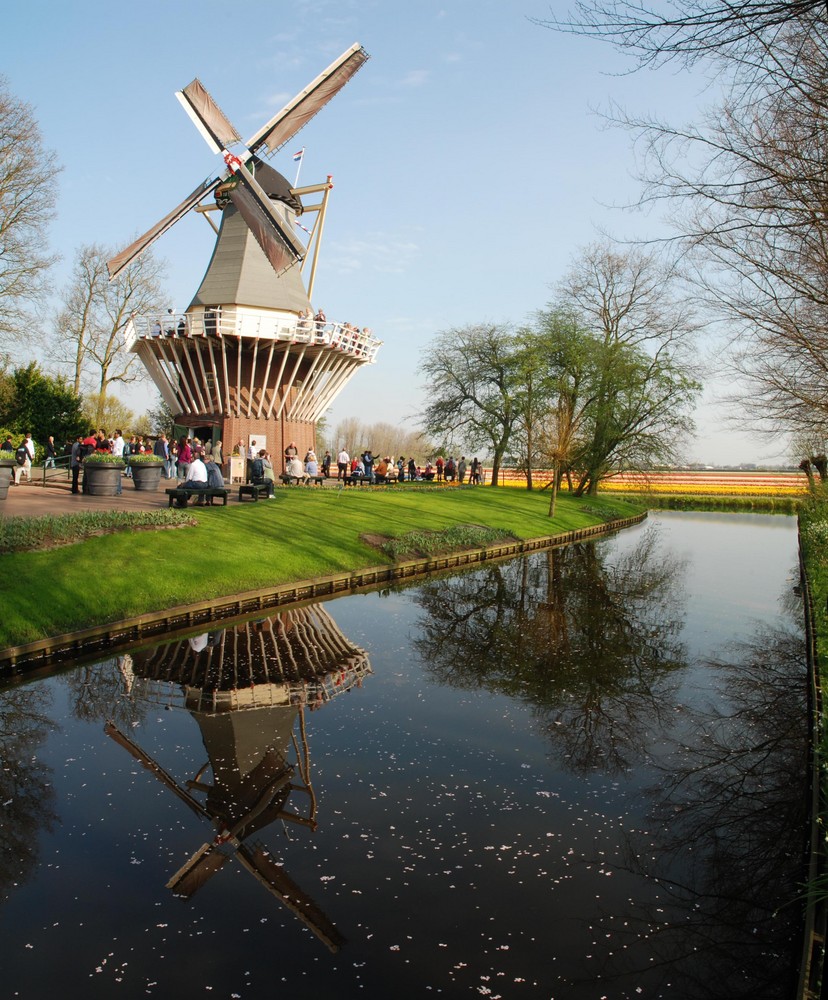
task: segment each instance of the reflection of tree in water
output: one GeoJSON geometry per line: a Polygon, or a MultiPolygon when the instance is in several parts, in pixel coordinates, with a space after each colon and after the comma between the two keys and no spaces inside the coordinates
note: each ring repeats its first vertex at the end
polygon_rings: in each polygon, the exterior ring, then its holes
{"type": "Polygon", "coordinates": [[[0,898],[5,900],[14,888],[19,888],[31,875],[37,863],[38,832],[51,830],[57,818],[53,806],[55,796],[51,770],[37,759],[37,749],[54,725],[47,714],[51,697],[45,685],[16,686],[0,693],[0,818],[0,898]]]}
{"type": "Polygon", "coordinates": [[[633,836],[630,843],[630,869],[651,879],[659,889],[658,911],[624,915],[625,927],[608,917],[599,929],[618,938],[639,937],[645,928],[658,963],[669,965],[672,982],[681,982],[683,997],[775,998],[793,996],[796,979],[802,906],[794,900],[803,877],[808,795],[805,654],[801,630],[794,625],[789,628],[759,628],[754,639],[735,648],[731,660],[705,665],[720,680],[722,708],[694,712],[687,737],[664,766],[662,784],[655,790],[650,832],[633,836]]]}
{"type": "Polygon", "coordinates": [[[678,578],[682,565],[656,552],[657,532],[647,531],[632,551],[609,562],[606,543],[577,544],[511,562],[492,565],[482,571],[436,581],[422,587],[418,599],[427,614],[418,624],[417,648],[427,670],[440,682],[466,688],[482,687],[529,701],[571,768],[582,771],[597,768],[612,772],[627,767],[630,753],[641,753],[646,731],[663,724],[664,693],[672,672],[683,663],[683,650],[676,637],[683,623],[678,578]]]}
{"type": "Polygon", "coordinates": [[[72,697],[71,706],[73,714],[79,720],[93,722],[108,719],[125,728],[144,721],[150,706],[146,701],[132,697],[134,681],[131,656],[128,654],[99,662],[80,666],[62,677],[72,697]]]}

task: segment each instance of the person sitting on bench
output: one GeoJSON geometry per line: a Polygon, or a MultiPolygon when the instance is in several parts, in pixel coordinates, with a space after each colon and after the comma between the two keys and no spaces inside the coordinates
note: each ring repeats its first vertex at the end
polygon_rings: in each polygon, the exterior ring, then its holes
{"type": "MultiPolygon", "coordinates": [[[[179,488],[190,490],[205,490],[209,489],[207,469],[199,453],[194,457],[189,466],[186,480],[179,488]]],[[[196,501],[196,505],[204,505],[204,497],[199,497],[196,501]]]]}
{"type": "Polygon", "coordinates": [[[305,483],[308,477],[301,460],[297,455],[295,455],[288,460],[286,470],[286,474],[291,477],[305,483]]]}
{"type": "Polygon", "coordinates": [[[219,467],[211,455],[206,458],[204,462],[207,474],[207,484],[209,489],[223,489],[225,485],[223,477],[219,467]]]}
{"type": "Polygon", "coordinates": [[[374,481],[378,484],[385,484],[387,480],[390,458],[382,458],[376,465],[374,468],[374,481]]]}
{"type": "Polygon", "coordinates": [[[266,495],[269,499],[274,497],[274,485],[272,480],[266,477],[266,470],[265,466],[266,454],[266,450],[260,450],[251,463],[251,472],[250,481],[254,486],[266,488],[266,495]]]}

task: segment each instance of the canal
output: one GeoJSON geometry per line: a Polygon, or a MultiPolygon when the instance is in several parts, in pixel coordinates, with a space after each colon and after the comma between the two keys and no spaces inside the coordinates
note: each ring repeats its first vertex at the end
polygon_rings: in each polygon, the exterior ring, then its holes
{"type": "Polygon", "coordinates": [[[806,676],[797,580],[796,521],[783,516],[659,513],[619,535],[435,579],[409,588],[352,596],[240,622],[0,690],[0,979],[3,997],[122,998],[420,998],[428,996],[588,1000],[632,998],[790,998],[797,978],[807,794],[806,676]]]}

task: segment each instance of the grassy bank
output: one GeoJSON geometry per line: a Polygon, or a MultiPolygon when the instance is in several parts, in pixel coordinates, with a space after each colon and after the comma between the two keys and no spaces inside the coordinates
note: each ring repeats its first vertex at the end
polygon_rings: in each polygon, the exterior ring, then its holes
{"type": "Polygon", "coordinates": [[[618,491],[603,495],[607,499],[612,497],[639,504],[649,509],[662,509],[692,511],[721,511],[790,514],[796,514],[805,498],[796,496],[772,495],[751,496],[747,495],[717,495],[669,493],[650,493],[638,492],[625,494],[618,491]]]}
{"type": "Polygon", "coordinates": [[[547,517],[549,495],[504,489],[357,490],[278,490],[276,500],[188,511],[197,524],[174,530],[127,532],[94,537],[72,545],[38,551],[9,553],[2,556],[0,648],[195,601],[391,562],[391,558],[363,536],[398,538],[412,531],[439,532],[467,524],[502,530],[520,539],[560,533],[636,513],[643,506],[617,498],[559,498],[554,520],[547,517]]]}
{"type": "Polygon", "coordinates": [[[828,604],[828,500],[822,499],[804,503],[799,513],[800,529],[800,542],[814,609],[814,629],[824,698],[828,697],[828,615],[826,611],[828,604]]]}

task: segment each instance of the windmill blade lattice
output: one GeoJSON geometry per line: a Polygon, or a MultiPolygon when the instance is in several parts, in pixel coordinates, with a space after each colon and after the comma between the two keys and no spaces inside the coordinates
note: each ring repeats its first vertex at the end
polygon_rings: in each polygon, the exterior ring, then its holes
{"type": "Polygon", "coordinates": [[[241,137],[235,128],[197,77],[176,96],[191,119],[214,151],[220,153],[228,146],[241,142],[241,137]]]}
{"type": "Polygon", "coordinates": [[[247,141],[246,146],[254,153],[264,144],[272,154],[278,151],[312,119],[360,69],[370,57],[366,51],[359,43],[355,43],[287,104],[284,108],[247,141]]]}
{"type": "Polygon", "coordinates": [[[174,209],[150,229],[122,251],[107,262],[110,280],[114,280],[121,271],[144,252],[161,236],[185,215],[218,187],[222,178],[212,178],[204,181],[174,209]]]}

